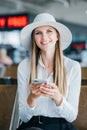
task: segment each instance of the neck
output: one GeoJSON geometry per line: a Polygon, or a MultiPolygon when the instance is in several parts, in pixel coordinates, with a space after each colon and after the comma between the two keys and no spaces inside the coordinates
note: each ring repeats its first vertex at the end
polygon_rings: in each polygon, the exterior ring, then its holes
{"type": "Polygon", "coordinates": [[[50,67],[53,68],[54,58],[54,54],[50,53],[46,53],[42,52],[41,55],[43,63],[47,69],[48,68],[50,67]]]}

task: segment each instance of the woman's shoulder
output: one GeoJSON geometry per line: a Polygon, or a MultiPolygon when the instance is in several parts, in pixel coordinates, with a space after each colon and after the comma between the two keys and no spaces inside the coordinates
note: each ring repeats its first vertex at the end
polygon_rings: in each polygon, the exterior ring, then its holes
{"type": "Polygon", "coordinates": [[[29,69],[30,63],[30,58],[26,58],[24,59],[19,63],[18,68],[19,69],[27,69],[27,66],[29,69]]]}
{"type": "Polygon", "coordinates": [[[79,67],[80,69],[80,63],[79,62],[68,57],[64,56],[64,62],[66,67],[68,67],[72,68],[73,67],[78,68],[79,67]]]}

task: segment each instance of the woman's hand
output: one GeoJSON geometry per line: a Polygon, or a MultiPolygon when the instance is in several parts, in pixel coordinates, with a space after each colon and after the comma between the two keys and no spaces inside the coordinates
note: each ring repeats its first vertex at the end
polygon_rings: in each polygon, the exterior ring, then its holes
{"type": "Polygon", "coordinates": [[[59,88],[53,83],[48,83],[43,85],[39,88],[40,90],[40,91],[44,97],[45,96],[52,98],[51,99],[55,101],[56,105],[58,106],[62,103],[63,97],[59,90],[59,88]]]}
{"type": "Polygon", "coordinates": [[[41,94],[40,90],[41,84],[36,85],[32,84],[29,86],[30,92],[30,93],[28,97],[27,102],[28,103],[30,107],[34,107],[35,104],[37,100],[40,96],[41,94]]]}

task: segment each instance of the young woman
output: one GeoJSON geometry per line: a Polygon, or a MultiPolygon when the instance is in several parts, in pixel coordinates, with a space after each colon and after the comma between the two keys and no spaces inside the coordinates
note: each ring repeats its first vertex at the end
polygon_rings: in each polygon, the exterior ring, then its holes
{"type": "Polygon", "coordinates": [[[26,59],[22,61],[19,65],[18,70],[18,83],[19,105],[19,116],[22,121],[22,123],[18,128],[17,130],[28,130],[28,128],[34,127],[38,127],[45,130],[78,130],[72,124],[73,121],[77,118],[78,112],[78,108],[80,92],[81,84],[81,70],[80,66],[78,62],[68,58],[67,57],[63,55],[63,50],[67,48],[71,42],[72,38],[72,35],[69,29],[64,25],[58,22],[56,22],[55,18],[51,15],[47,13],[41,13],[36,16],[33,22],[22,29],[21,34],[21,40],[22,46],[23,46],[30,51],[31,51],[31,55],[29,59],[26,59]]]}

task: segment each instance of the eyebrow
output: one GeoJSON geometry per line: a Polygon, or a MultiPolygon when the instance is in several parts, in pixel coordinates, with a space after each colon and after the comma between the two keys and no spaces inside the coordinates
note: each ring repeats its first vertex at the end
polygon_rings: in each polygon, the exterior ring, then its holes
{"type": "MultiPolygon", "coordinates": [[[[49,27],[48,29],[47,27],[47,30],[51,29],[55,29],[53,27],[49,27]]],[[[38,29],[33,32],[35,32],[42,31],[38,29]]]]}
{"type": "Polygon", "coordinates": [[[34,30],[35,33],[39,31],[42,31],[40,30],[34,30]]]}

